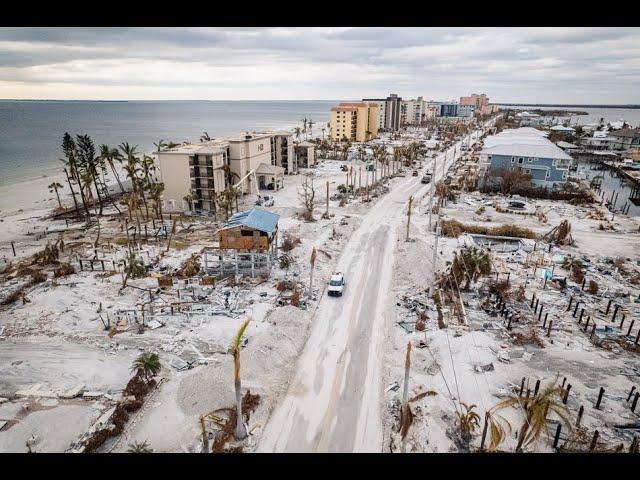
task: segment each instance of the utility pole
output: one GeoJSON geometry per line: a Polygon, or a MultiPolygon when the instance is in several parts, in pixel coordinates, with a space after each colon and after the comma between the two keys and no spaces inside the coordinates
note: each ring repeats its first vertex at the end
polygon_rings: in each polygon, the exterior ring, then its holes
{"type": "Polygon", "coordinates": [[[436,274],[437,268],[437,258],[438,242],[438,238],[440,234],[440,227],[436,222],[436,228],[434,240],[433,257],[432,263],[433,267],[433,279],[431,284],[430,289],[429,295],[432,296],[435,289],[436,274]]]}
{"type": "Polygon", "coordinates": [[[325,215],[328,219],[329,215],[329,181],[327,181],[326,184],[326,210],[325,215]]]}
{"type": "Polygon", "coordinates": [[[432,228],[432,214],[433,204],[434,190],[434,186],[436,179],[435,180],[436,164],[436,157],[434,157],[432,170],[430,190],[429,205],[429,223],[428,228],[430,232],[432,228]]]}
{"type": "Polygon", "coordinates": [[[310,282],[308,296],[309,300],[312,296],[312,290],[313,272],[317,253],[316,252],[316,248],[314,247],[312,251],[311,257],[310,260],[310,282]]]}

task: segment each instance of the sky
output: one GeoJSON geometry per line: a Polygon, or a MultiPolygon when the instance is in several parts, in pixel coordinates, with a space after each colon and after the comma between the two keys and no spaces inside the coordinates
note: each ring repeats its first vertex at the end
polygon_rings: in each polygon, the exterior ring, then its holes
{"type": "Polygon", "coordinates": [[[422,96],[427,100],[449,100],[473,93],[486,93],[492,102],[607,104],[640,104],[640,28],[246,28],[0,28],[0,99],[188,100],[354,100],[398,94],[404,98],[422,96]]]}

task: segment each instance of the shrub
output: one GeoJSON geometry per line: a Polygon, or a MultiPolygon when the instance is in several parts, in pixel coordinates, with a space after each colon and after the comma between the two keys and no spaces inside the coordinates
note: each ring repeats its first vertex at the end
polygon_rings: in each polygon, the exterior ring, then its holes
{"type": "Polygon", "coordinates": [[[67,263],[63,263],[54,269],[54,276],[55,278],[59,278],[67,276],[75,273],[75,268],[71,265],[67,263]]]}
{"type": "Polygon", "coordinates": [[[200,261],[201,259],[200,255],[194,253],[187,259],[182,263],[180,269],[178,273],[185,277],[192,277],[197,275],[200,271],[201,265],[200,261]]]}
{"type": "Polygon", "coordinates": [[[298,245],[301,243],[300,239],[296,237],[294,237],[289,233],[285,233],[282,244],[281,249],[286,252],[288,252],[292,250],[298,245]]]}
{"type": "Polygon", "coordinates": [[[441,224],[442,228],[442,235],[455,238],[464,233],[514,237],[534,239],[538,236],[532,230],[511,224],[507,224],[496,227],[490,227],[478,225],[472,225],[464,224],[454,219],[449,220],[442,220],[441,224]]]}
{"type": "Polygon", "coordinates": [[[38,284],[43,282],[47,280],[47,275],[44,273],[40,271],[34,271],[31,275],[31,284],[33,285],[38,284]]]}
{"type": "Polygon", "coordinates": [[[598,283],[593,280],[590,280],[589,283],[587,290],[590,293],[594,295],[596,295],[598,292],[599,288],[598,283]]]}

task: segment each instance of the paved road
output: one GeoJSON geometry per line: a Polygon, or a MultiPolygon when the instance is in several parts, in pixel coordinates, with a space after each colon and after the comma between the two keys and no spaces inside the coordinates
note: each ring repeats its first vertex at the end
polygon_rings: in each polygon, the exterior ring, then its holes
{"type": "MultiPolygon", "coordinates": [[[[392,270],[398,223],[406,221],[406,206],[409,196],[425,194],[429,186],[420,184],[420,177],[408,177],[403,179],[363,217],[361,226],[355,231],[338,260],[337,269],[345,274],[346,290],[342,298],[323,296],[319,303],[310,336],[298,361],[295,375],[287,393],[270,418],[257,451],[267,452],[382,452],[382,439],[380,412],[382,389],[380,378],[380,366],[385,319],[390,314],[386,307],[393,302],[386,296],[391,289],[392,270]]],[[[453,146],[447,157],[447,164],[453,163],[453,146]]],[[[435,181],[442,177],[442,169],[438,167],[435,181]]],[[[437,160],[437,165],[442,165],[443,153],[437,160]]]]}

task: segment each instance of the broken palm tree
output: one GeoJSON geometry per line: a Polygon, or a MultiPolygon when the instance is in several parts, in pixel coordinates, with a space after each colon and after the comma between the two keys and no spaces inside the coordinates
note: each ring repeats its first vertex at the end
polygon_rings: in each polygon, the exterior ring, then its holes
{"type": "Polygon", "coordinates": [[[554,244],[559,245],[573,245],[573,239],[571,233],[571,225],[567,220],[563,220],[560,224],[555,227],[545,234],[542,238],[547,241],[554,244]]]}
{"type": "Polygon", "coordinates": [[[404,453],[406,449],[406,437],[409,428],[412,422],[413,416],[409,406],[408,397],[409,376],[411,363],[411,342],[407,342],[407,346],[405,362],[405,373],[403,391],[402,408],[400,422],[400,433],[402,441],[402,452],[404,453]]]}
{"type": "Polygon", "coordinates": [[[407,212],[407,218],[406,237],[406,241],[409,241],[410,226],[411,212],[412,205],[413,201],[413,196],[410,196],[409,198],[407,212]]]}
{"type": "Polygon", "coordinates": [[[316,248],[314,247],[311,254],[310,261],[310,282],[309,287],[308,298],[311,298],[313,293],[312,294],[313,280],[313,274],[317,253],[316,248]]]}
{"type": "Polygon", "coordinates": [[[237,411],[235,430],[235,437],[239,440],[246,438],[247,434],[246,428],[243,421],[242,408],[241,382],[240,371],[240,351],[242,342],[242,338],[249,323],[250,319],[246,319],[243,323],[233,339],[232,346],[232,350],[234,362],[234,384],[236,400],[236,413],[237,411]]]}
{"type": "Polygon", "coordinates": [[[563,404],[562,399],[563,388],[556,384],[557,376],[555,380],[538,394],[530,398],[524,398],[517,394],[510,395],[504,400],[496,405],[488,412],[493,416],[498,411],[511,407],[518,408],[521,412],[524,418],[523,424],[518,432],[518,442],[516,448],[516,452],[521,452],[524,448],[537,442],[545,431],[549,435],[547,417],[550,412],[554,413],[565,423],[565,427],[571,431],[572,425],[568,415],[567,407],[563,404]]]}

